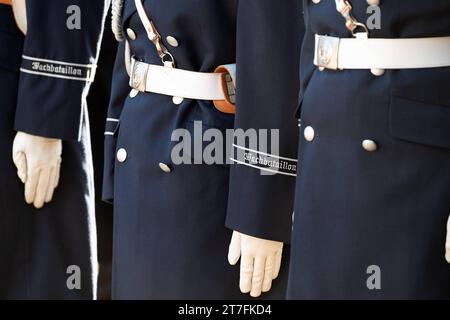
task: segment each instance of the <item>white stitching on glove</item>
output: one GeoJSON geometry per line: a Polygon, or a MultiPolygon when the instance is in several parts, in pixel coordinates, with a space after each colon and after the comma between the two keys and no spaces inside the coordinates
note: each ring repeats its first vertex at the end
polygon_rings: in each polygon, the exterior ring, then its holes
{"type": "Polygon", "coordinates": [[[241,258],[240,277],[240,289],[242,293],[249,293],[253,297],[259,297],[261,293],[270,291],[272,285],[272,281],[278,277],[280,269],[282,255],[283,243],[269,240],[261,239],[250,236],[234,231],[232,237],[229,248],[228,260],[231,265],[235,265],[241,258]]]}
{"type": "Polygon", "coordinates": [[[52,199],[55,188],[58,186],[60,173],[62,148],[62,141],[58,139],[53,139],[36,136],[21,132],[18,132],[14,140],[13,147],[13,161],[17,168],[17,173],[19,178],[25,185],[25,201],[29,204],[33,204],[35,208],[42,208],[45,203],[49,203],[52,199]]]}

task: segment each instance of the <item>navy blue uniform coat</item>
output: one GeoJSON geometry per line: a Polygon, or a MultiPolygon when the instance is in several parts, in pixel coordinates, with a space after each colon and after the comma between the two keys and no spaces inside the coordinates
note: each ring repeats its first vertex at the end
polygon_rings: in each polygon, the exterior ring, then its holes
{"type": "MultiPolygon", "coordinates": [[[[228,266],[227,253],[232,229],[263,238],[289,242],[293,204],[294,177],[285,175],[261,176],[260,170],[244,165],[232,165],[230,174],[230,165],[173,165],[171,161],[171,135],[174,129],[185,128],[193,134],[193,121],[202,121],[204,130],[211,128],[225,129],[232,128],[280,129],[281,140],[296,141],[297,127],[294,114],[298,93],[299,30],[301,11],[299,1],[247,0],[242,1],[216,0],[145,0],[144,5],[147,13],[159,30],[166,45],[174,56],[178,68],[211,73],[218,65],[237,62],[237,118],[218,112],[210,102],[185,99],[181,105],[174,105],[171,97],[149,93],[140,93],[134,98],[129,97],[129,79],[124,69],[124,45],[119,49],[107,126],[104,196],[105,200],[114,200],[114,223],[113,297],[117,299],[196,299],[237,299],[247,297],[239,292],[239,267],[228,266]],[[116,159],[116,151],[122,148],[127,151],[127,160],[121,164],[116,159]],[[179,47],[171,47],[166,41],[167,35],[178,39],[179,47]],[[172,173],[165,173],[157,166],[161,162],[171,167],[172,173]]],[[[138,15],[133,1],[125,0],[122,26],[134,56],[144,62],[162,65],[152,44],[148,39],[138,15]],[[126,32],[130,27],[137,37],[133,40],[126,32]]],[[[284,298],[288,263],[284,261],[280,277],[268,298],[284,298]]],[[[295,159],[297,146],[295,142],[281,146],[280,155],[295,159]]]]}
{"type": "Polygon", "coordinates": [[[89,83],[80,79],[55,78],[54,68],[36,69],[36,62],[49,65],[95,64],[98,51],[97,43],[101,34],[106,3],[102,1],[75,0],[43,1],[27,1],[28,32],[25,39],[16,27],[10,6],[0,5],[0,199],[0,298],[17,299],[92,299],[95,295],[96,274],[97,270],[93,186],[93,177],[85,99],[88,92],[89,83]],[[26,204],[24,198],[24,187],[17,177],[11,153],[15,130],[40,136],[63,139],[63,159],[60,184],[51,203],[39,211],[26,204]],[[67,7],[77,5],[81,10],[82,30],[70,30],[66,27],[67,7]],[[68,266],[79,266],[81,273],[81,289],[70,290],[66,282],[70,274],[66,273],[68,266]]]}
{"type": "MultiPolygon", "coordinates": [[[[344,20],[336,10],[334,1],[322,1],[317,4],[304,0],[306,31],[301,60],[301,134],[299,155],[300,171],[297,181],[295,213],[288,297],[294,299],[409,299],[450,298],[450,267],[444,259],[446,224],[450,209],[450,68],[411,70],[387,70],[384,75],[376,77],[369,70],[321,71],[313,66],[314,34],[351,37],[344,25],[344,20]],[[372,265],[380,267],[381,290],[369,290],[366,282],[372,272],[366,273],[372,265]],[[378,146],[377,152],[369,152],[362,148],[362,140],[374,140],[378,146]],[[314,127],[315,139],[307,143],[302,132],[308,126],[314,127]]],[[[446,0],[420,1],[381,0],[381,29],[369,32],[371,38],[402,38],[450,36],[450,2],[446,0]]],[[[355,17],[364,23],[367,18],[367,1],[349,1],[353,4],[355,17]]]]}

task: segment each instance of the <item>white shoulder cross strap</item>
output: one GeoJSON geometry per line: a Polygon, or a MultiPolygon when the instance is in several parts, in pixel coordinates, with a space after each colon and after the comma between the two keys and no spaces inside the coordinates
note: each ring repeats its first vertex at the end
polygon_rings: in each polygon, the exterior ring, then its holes
{"type": "Polygon", "coordinates": [[[135,0],[136,8],[141,21],[143,24],[149,39],[154,45],[156,49],[157,53],[161,60],[166,66],[170,66],[174,67],[175,63],[174,59],[172,55],[164,45],[162,41],[162,38],[153,22],[149,19],[146,13],[141,0],[135,0]]]}
{"type": "Polygon", "coordinates": [[[17,26],[21,30],[24,35],[27,33],[27,27],[26,6],[26,0],[12,0],[12,5],[17,26]]]}
{"type": "Polygon", "coordinates": [[[149,40],[154,44],[156,51],[164,66],[155,65],[139,61],[134,58],[126,57],[126,61],[131,60],[131,64],[128,69],[131,71],[130,78],[130,86],[135,90],[143,92],[150,92],[174,97],[201,100],[208,100],[213,101],[215,107],[219,110],[225,113],[235,113],[236,79],[236,64],[219,66],[213,73],[207,73],[184,70],[175,68],[175,62],[174,58],[163,43],[162,38],[156,27],[147,15],[142,0],[135,0],[136,9],[142,23],[146,31],[149,40]]]}
{"type": "Polygon", "coordinates": [[[347,29],[351,32],[354,37],[357,37],[358,32],[357,31],[358,29],[362,30],[364,34],[368,37],[368,29],[365,24],[361,23],[353,16],[352,11],[352,7],[349,1],[347,0],[335,0],[336,5],[336,9],[343,17],[346,20],[345,25],[347,29]]]}

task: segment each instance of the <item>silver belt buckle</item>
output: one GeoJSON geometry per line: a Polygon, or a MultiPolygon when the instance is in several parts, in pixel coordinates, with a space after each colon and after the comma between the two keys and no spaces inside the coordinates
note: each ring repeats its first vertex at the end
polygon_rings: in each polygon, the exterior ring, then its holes
{"type": "Polygon", "coordinates": [[[334,70],[338,70],[338,59],[340,39],[335,37],[316,35],[316,43],[315,62],[314,60],[315,65],[321,68],[331,69],[334,70]]]}
{"type": "Polygon", "coordinates": [[[145,63],[132,59],[132,61],[131,70],[132,70],[129,84],[132,88],[141,92],[145,92],[146,90],[146,86],[147,74],[149,69],[149,65],[145,63]]]}

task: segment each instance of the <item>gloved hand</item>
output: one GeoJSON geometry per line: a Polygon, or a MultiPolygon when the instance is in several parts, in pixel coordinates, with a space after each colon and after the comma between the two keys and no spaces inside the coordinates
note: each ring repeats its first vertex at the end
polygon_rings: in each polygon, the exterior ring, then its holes
{"type": "Polygon", "coordinates": [[[447,223],[447,230],[446,247],[446,259],[449,264],[450,262],[450,216],[447,223]]]}
{"type": "Polygon", "coordinates": [[[280,269],[282,255],[283,243],[269,240],[261,239],[250,236],[234,231],[232,237],[231,242],[229,247],[228,260],[231,265],[235,265],[241,258],[240,275],[240,289],[242,293],[249,293],[253,297],[259,297],[261,293],[270,291],[272,285],[272,281],[278,277],[280,269]]]}
{"type": "Polygon", "coordinates": [[[17,172],[20,179],[25,185],[25,199],[28,204],[32,204],[38,209],[43,207],[44,203],[50,202],[53,196],[54,191],[59,182],[62,148],[62,141],[58,139],[53,139],[35,136],[22,132],[18,132],[14,140],[13,147],[13,161],[17,168],[17,172]]]}
{"type": "Polygon", "coordinates": [[[12,6],[16,23],[18,27],[22,32],[25,36],[27,32],[27,27],[26,6],[26,0],[13,0],[12,2],[12,6]]]}

